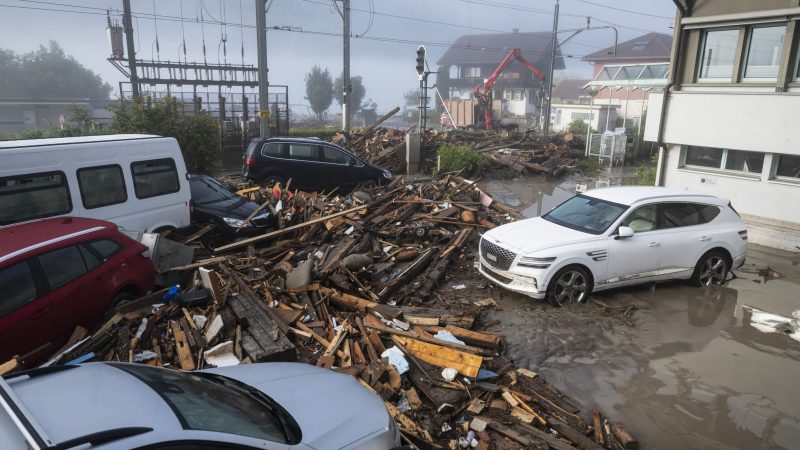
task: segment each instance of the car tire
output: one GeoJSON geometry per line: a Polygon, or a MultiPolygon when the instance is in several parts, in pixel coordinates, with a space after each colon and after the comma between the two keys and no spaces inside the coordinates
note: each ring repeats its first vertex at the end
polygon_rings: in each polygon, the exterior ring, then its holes
{"type": "Polygon", "coordinates": [[[593,284],[588,270],[581,266],[575,265],[571,265],[561,269],[554,275],[549,284],[546,293],[546,298],[555,306],[560,306],[577,303],[586,303],[592,290],[593,284]]]}
{"type": "Polygon", "coordinates": [[[121,291],[115,295],[112,299],[110,303],[110,309],[116,309],[116,308],[127,304],[134,300],[135,296],[131,292],[127,291],[121,291]]]}
{"type": "Polygon", "coordinates": [[[727,255],[719,250],[711,250],[700,257],[695,267],[691,280],[692,284],[699,287],[714,285],[720,285],[724,283],[730,270],[730,262],[727,255]]]}
{"type": "Polygon", "coordinates": [[[272,176],[265,178],[261,184],[263,187],[267,188],[271,188],[276,184],[280,183],[281,187],[284,188],[286,187],[285,181],[281,177],[275,176],[272,176]]]}

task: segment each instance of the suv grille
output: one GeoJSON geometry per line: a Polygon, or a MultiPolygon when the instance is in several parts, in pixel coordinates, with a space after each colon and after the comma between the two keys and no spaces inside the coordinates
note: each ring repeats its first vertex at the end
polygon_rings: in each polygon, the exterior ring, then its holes
{"type": "Polygon", "coordinates": [[[482,238],[480,242],[480,252],[485,261],[495,268],[502,270],[508,270],[516,256],[514,252],[503,248],[492,243],[482,238]]]}

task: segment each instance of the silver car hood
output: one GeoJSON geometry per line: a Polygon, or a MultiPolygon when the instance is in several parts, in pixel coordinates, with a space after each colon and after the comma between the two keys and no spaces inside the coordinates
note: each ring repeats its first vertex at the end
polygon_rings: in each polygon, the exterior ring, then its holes
{"type": "Polygon", "coordinates": [[[537,251],[561,245],[570,244],[594,239],[598,236],[568,228],[538,217],[514,222],[497,227],[484,233],[483,237],[490,241],[515,250],[519,253],[527,254],[537,251]]]}
{"type": "Polygon", "coordinates": [[[206,370],[236,379],[257,388],[271,397],[287,410],[297,422],[302,432],[302,443],[318,450],[339,449],[380,431],[387,430],[390,418],[382,400],[364,388],[352,377],[306,364],[290,363],[269,363],[244,365],[206,370]]]}

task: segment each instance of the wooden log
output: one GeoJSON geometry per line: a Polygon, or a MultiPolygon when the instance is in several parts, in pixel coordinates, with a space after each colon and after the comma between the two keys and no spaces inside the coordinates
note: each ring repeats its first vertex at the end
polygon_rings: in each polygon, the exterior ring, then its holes
{"type": "Polygon", "coordinates": [[[489,429],[493,430],[526,447],[523,448],[530,449],[539,448],[543,446],[540,441],[521,434],[507,426],[484,418],[487,422],[489,429]]]}
{"type": "Polygon", "coordinates": [[[382,304],[346,293],[340,293],[333,289],[320,287],[319,291],[324,295],[328,296],[331,302],[345,308],[356,311],[374,311],[378,312],[383,316],[389,318],[394,318],[402,315],[401,309],[382,304]]]}
{"type": "Polygon", "coordinates": [[[482,357],[461,351],[443,347],[414,339],[394,335],[392,339],[401,343],[410,354],[430,364],[443,368],[454,368],[460,373],[469,377],[476,377],[482,363],[482,357]]]}
{"type": "Polygon", "coordinates": [[[635,450],[639,448],[639,444],[637,440],[633,438],[631,434],[619,424],[614,423],[611,427],[611,429],[614,435],[620,442],[625,449],[631,450],[635,450]]]}
{"type": "Polygon", "coordinates": [[[599,412],[595,410],[592,411],[593,433],[595,442],[601,446],[605,446],[606,440],[603,429],[603,425],[601,416],[599,412]]]}
{"type": "Polygon", "coordinates": [[[427,328],[434,333],[444,330],[449,332],[459,339],[470,345],[478,346],[496,350],[499,349],[502,339],[502,337],[498,335],[473,331],[452,325],[448,325],[444,327],[435,326],[427,328]]]}
{"type": "Polygon", "coordinates": [[[181,369],[186,370],[194,370],[196,367],[193,357],[191,348],[189,346],[187,338],[185,334],[178,323],[171,321],[171,326],[175,340],[175,345],[178,356],[181,369]]]}
{"type": "Polygon", "coordinates": [[[569,440],[579,448],[583,450],[601,450],[604,448],[592,440],[568,425],[559,421],[553,420],[551,425],[556,431],[569,440]]]}
{"type": "Polygon", "coordinates": [[[493,353],[484,349],[459,344],[434,338],[428,338],[417,333],[413,332],[390,328],[372,323],[365,323],[366,327],[377,331],[403,337],[418,340],[427,343],[455,350],[482,356],[492,356],[493,353]]]}

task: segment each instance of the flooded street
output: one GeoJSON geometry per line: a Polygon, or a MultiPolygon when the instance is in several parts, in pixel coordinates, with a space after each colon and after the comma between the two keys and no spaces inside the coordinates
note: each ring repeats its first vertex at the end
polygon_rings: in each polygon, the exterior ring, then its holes
{"type": "MultiPolygon", "coordinates": [[[[589,408],[598,408],[612,418],[625,424],[646,448],[800,448],[800,390],[797,383],[800,372],[800,334],[797,321],[800,312],[800,253],[781,252],[757,246],[749,246],[746,264],[725,287],[696,289],[681,281],[626,288],[599,293],[591,297],[611,307],[637,305],[628,325],[617,315],[602,315],[602,308],[592,303],[557,309],[538,301],[492,288],[500,309],[490,318],[502,321],[493,329],[505,331],[509,355],[518,365],[536,371],[589,408]]],[[[493,197],[503,192],[520,200],[516,207],[530,217],[536,214],[538,190],[544,190],[543,212],[571,196],[579,179],[571,178],[554,185],[530,180],[524,182],[486,183],[481,186],[493,197]]]]}

